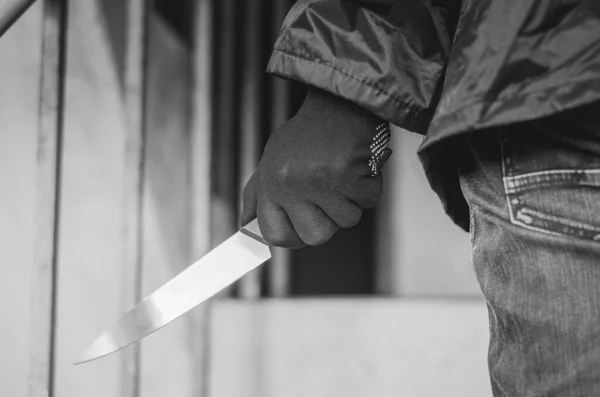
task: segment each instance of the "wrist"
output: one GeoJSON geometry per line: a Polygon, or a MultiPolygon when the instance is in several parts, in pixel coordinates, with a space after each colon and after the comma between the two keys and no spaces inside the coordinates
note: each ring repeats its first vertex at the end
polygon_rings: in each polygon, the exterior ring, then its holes
{"type": "Polygon", "coordinates": [[[366,109],[346,99],[321,89],[310,86],[307,95],[303,104],[297,114],[300,116],[305,116],[313,118],[324,118],[338,120],[342,120],[344,123],[353,124],[357,127],[367,128],[373,128],[385,122],[366,109]]]}

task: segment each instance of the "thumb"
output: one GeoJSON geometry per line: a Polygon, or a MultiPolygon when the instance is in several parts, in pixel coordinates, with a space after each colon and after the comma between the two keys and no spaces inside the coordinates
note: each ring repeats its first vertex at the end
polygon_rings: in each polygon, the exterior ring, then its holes
{"type": "Polygon", "coordinates": [[[378,163],[377,166],[377,173],[381,172],[382,169],[385,164],[389,159],[393,153],[392,149],[386,148],[385,148],[381,158],[378,163]]]}
{"type": "Polygon", "coordinates": [[[241,226],[244,226],[256,218],[257,214],[257,176],[256,171],[251,177],[245,186],[243,190],[243,207],[241,217],[241,226]]]}

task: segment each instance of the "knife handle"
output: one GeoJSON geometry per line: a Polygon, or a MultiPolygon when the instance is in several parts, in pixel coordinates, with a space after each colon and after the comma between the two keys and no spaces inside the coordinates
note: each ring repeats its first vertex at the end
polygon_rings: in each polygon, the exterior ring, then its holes
{"type": "Polygon", "coordinates": [[[240,231],[245,234],[266,245],[268,245],[268,244],[264,239],[261,232],[258,224],[258,220],[256,218],[250,222],[246,225],[241,228],[240,231]]]}

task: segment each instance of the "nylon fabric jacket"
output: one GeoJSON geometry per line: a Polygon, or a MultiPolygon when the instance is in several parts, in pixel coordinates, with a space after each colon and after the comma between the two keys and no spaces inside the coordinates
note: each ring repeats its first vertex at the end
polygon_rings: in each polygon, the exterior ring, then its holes
{"type": "Polygon", "coordinates": [[[277,39],[267,69],[270,73],[321,88],[356,103],[397,126],[423,135],[424,139],[418,153],[431,186],[440,198],[448,215],[463,229],[468,230],[468,208],[460,190],[456,168],[461,152],[460,139],[466,132],[481,133],[488,128],[540,118],[597,101],[600,97],[600,0],[373,0],[367,1],[301,0],[294,5],[286,17],[277,39]]]}

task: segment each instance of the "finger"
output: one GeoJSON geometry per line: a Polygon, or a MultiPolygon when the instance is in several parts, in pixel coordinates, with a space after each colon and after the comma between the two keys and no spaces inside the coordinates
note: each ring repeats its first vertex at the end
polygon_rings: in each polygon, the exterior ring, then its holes
{"type": "Polygon", "coordinates": [[[257,209],[257,217],[260,229],[264,239],[272,246],[287,248],[299,248],[305,245],[295,230],[293,225],[283,208],[277,204],[267,199],[259,199],[257,209]]]}
{"type": "Polygon", "coordinates": [[[382,193],[382,175],[378,174],[377,176],[362,176],[352,188],[345,191],[343,191],[344,196],[363,209],[371,208],[377,205],[382,193]]]}
{"type": "Polygon", "coordinates": [[[256,173],[254,173],[246,184],[243,190],[243,207],[241,217],[241,226],[244,226],[250,222],[257,217],[257,180],[256,173]]]}
{"type": "Polygon", "coordinates": [[[326,198],[322,197],[315,204],[324,211],[327,216],[337,224],[340,228],[350,228],[356,225],[360,221],[363,210],[355,203],[349,200],[331,196],[326,198]]]}
{"type": "Polygon", "coordinates": [[[308,245],[315,246],[323,244],[331,238],[339,228],[337,224],[320,208],[313,204],[309,203],[301,203],[285,209],[299,237],[308,245]]]}
{"type": "Polygon", "coordinates": [[[379,161],[377,162],[376,173],[377,174],[381,173],[382,168],[389,159],[393,153],[393,149],[385,148],[381,157],[379,161]]]}

